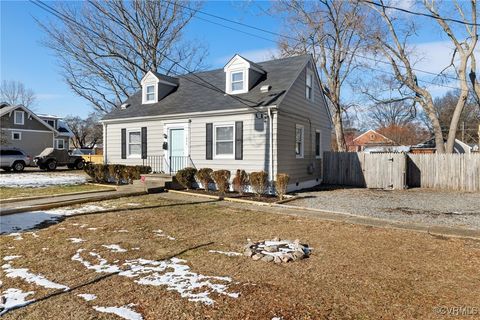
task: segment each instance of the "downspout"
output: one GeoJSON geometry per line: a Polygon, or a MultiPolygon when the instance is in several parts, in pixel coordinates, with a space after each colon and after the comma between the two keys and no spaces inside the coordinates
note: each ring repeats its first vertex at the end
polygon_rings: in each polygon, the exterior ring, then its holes
{"type": "Polygon", "coordinates": [[[273,179],[274,181],[273,174],[273,117],[271,108],[269,105],[268,109],[269,127],[269,170],[268,174],[269,178],[269,182],[272,189],[273,189],[273,179]]]}

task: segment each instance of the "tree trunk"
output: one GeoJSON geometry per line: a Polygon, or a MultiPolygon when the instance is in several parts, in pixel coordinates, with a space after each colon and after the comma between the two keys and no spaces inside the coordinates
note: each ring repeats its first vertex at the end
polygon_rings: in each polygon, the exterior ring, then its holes
{"type": "Polygon", "coordinates": [[[453,153],[454,149],[453,150],[459,121],[467,99],[468,93],[468,91],[464,90],[463,90],[460,96],[451,119],[448,135],[445,152],[448,153],[453,153]]]}
{"type": "Polygon", "coordinates": [[[337,150],[340,152],[346,152],[347,150],[346,144],[344,136],[343,125],[342,117],[341,116],[340,109],[338,108],[337,107],[335,113],[333,117],[333,121],[335,129],[335,133],[337,145],[337,150]]]}
{"type": "Polygon", "coordinates": [[[432,127],[435,138],[436,148],[437,153],[445,153],[445,147],[444,143],[442,130],[441,127],[440,122],[434,110],[433,101],[430,100],[429,102],[425,102],[424,109],[431,122],[432,127]]]}

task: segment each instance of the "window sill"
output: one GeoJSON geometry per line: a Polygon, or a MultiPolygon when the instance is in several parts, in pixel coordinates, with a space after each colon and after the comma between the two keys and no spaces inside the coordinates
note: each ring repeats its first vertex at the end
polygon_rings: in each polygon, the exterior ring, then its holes
{"type": "Polygon", "coordinates": [[[127,159],[141,159],[141,155],[129,155],[128,154],[127,159]]]}
{"type": "Polygon", "coordinates": [[[235,156],[233,155],[231,156],[215,156],[214,155],[213,160],[219,159],[217,160],[229,160],[227,159],[234,160],[235,158],[235,156]]]}
{"type": "Polygon", "coordinates": [[[304,156],[302,155],[296,155],[296,159],[304,159],[304,156]]]}

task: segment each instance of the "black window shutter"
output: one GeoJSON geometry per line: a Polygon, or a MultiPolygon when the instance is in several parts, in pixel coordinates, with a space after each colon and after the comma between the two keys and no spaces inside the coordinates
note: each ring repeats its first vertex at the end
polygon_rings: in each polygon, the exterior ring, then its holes
{"type": "Polygon", "coordinates": [[[121,129],[121,157],[122,159],[126,159],[126,129],[121,129]]]}
{"type": "Polygon", "coordinates": [[[141,130],[141,157],[142,159],[146,159],[147,157],[147,127],[142,127],[141,130]]]}
{"type": "Polygon", "coordinates": [[[206,160],[212,160],[213,158],[213,124],[211,123],[207,123],[206,126],[206,160]]]}
{"type": "Polygon", "coordinates": [[[236,122],[235,123],[235,160],[243,160],[243,121],[238,121],[236,122]]]}

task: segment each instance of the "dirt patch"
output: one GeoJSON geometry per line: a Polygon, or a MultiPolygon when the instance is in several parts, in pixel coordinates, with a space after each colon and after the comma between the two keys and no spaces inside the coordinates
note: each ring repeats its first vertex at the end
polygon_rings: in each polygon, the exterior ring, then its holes
{"type": "MultiPolygon", "coordinates": [[[[21,241],[9,236],[0,236],[0,249],[3,255],[21,255],[10,262],[13,268],[27,268],[33,273],[42,275],[50,281],[71,287],[85,283],[101,275],[72,257],[81,249],[81,258],[99,264],[90,253],[98,254],[109,265],[116,265],[124,268],[129,261],[141,259],[161,261],[185,249],[213,241],[211,245],[184,252],[178,256],[193,274],[219,278],[211,281],[212,285],[224,285],[226,293],[239,293],[238,297],[211,291],[207,295],[215,301],[213,305],[190,301],[167,286],[145,285],[134,281],[140,279],[116,275],[5,315],[4,319],[113,319],[112,315],[98,312],[93,307],[131,306],[146,319],[271,319],[276,316],[285,319],[436,319],[440,316],[433,309],[438,306],[480,306],[480,280],[477,275],[480,262],[480,242],[455,239],[438,239],[428,234],[321,221],[302,217],[286,216],[220,206],[215,203],[176,205],[155,195],[137,197],[146,204],[157,204],[157,208],[133,210],[71,217],[57,224],[36,232],[37,237],[25,232],[21,241]],[[256,241],[276,238],[301,239],[313,248],[310,258],[293,263],[275,264],[254,260],[244,256],[228,256],[208,251],[240,252],[247,239],[256,241]],[[76,294],[94,294],[97,298],[88,302],[76,294]],[[176,240],[157,235],[159,229],[176,240]],[[85,240],[79,243],[68,242],[69,237],[85,240]],[[127,251],[111,250],[114,244],[127,251]]],[[[53,291],[18,279],[6,277],[2,269],[1,276],[3,285],[0,291],[13,288],[36,292],[30,298],[38,298],[53,291]]],[[[201,289],[190,291],[197,295],[201,289]]],[[[133,200],[122,199],[123,204],[133,200]]]]}

